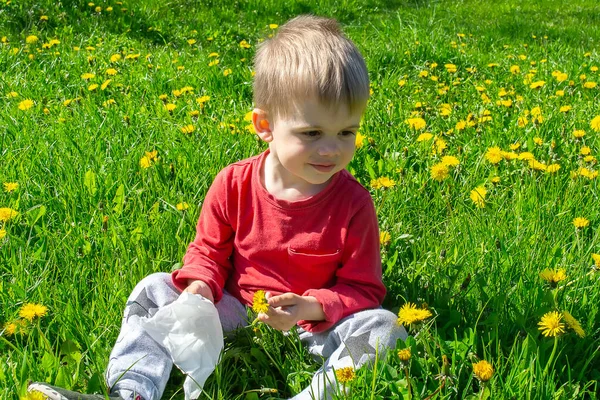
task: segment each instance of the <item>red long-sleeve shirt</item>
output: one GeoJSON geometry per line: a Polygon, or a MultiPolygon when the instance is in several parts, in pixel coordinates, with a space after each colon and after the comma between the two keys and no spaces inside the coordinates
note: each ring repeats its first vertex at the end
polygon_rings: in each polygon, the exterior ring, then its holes
{"type": "Polygon", "coordinates": [[[173,283],[182,290],[186,287],[188,278],[202,280],[210,286],[216,302],[221,299],[223,287],[244,304],[251,305],[255,290],[264,290],[276,295],[288,292],[315,297],[323,306],[326,321],[299,321],[299,325],[308,331],[317,332],[328,329],[342,318],[358,311],[380,306],[386,292],[382,278],[377,217],[370,194],[345,170],[336,174],[328,186],[318,194],[307,199],[291,202],[278,199],[267,192],[260,180],[260,168],[269,150],[259,155],[230,165],[217,175],[205,198],[197,226],[197,234],[184,256],[184,266],[172,274],[173,283]]]}

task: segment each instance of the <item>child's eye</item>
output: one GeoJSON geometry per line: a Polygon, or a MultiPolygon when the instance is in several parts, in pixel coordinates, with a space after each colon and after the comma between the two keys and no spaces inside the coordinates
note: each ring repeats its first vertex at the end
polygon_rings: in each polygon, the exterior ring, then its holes
{"type": "Polygon", "coordinates": [[[345,136],[351,136],[356,134],[352,131],[344,131],[340,133],[340,135],[345,136]]]}
{"type": "Polygon", "coordinates": [[[320,131],[316,131],[310,131],[304,132],[304,136],[305,135],[309,137],[318,137],[320,135],[320,131]]]}

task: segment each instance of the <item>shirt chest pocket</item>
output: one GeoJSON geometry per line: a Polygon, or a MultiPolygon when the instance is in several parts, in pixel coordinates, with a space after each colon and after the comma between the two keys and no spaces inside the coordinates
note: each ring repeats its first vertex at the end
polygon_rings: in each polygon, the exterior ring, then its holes
{"type": "Polygon", "coordinates": [[[288,248],[288,256],[290,265],[289,276],[293,280],[302,281],[307,285],[306,289],[311,288],[317,289],[332,286],[335,282],[335,273],[341,262],[341,249],[330,251],[318,252],[307,252],[300,249],[288,248]]]}

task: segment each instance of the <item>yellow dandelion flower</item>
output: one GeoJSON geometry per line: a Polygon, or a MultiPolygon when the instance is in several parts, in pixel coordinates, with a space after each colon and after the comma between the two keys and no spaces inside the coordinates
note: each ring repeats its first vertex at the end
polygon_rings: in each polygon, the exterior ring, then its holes
{"type": "Polygon", "coordinates": [[[92,91],[96,90],[99,86],[98,84],[92,84],[88,86],[88,91],[92,91]]]}
{"type": "Polygon", "coordinates": [[[484,186],[479,186],[470,192],[470,198],[476,206],[478,208],[484,208],[485,206],[485,198],[487,194],[487,191],[484,186]]]}
{"type": "Polygon", "coordinates": [[[596,116],[590,121],[590,127],[596,132],[600,132],[600,115],[596,116]]]}
{"type": "Polygon", "coordinates": [[[5,324],[3,330],[3,335],[10,336],[15,335],[18,329],[18,325],[14,322],[9,322],[5,324]]]}
{"type": "Polygon", "coordinates": [[[279,25],[277,24],[269,24],[269,28],[273,30],[278,28],[279,25]]]}
{"type": "Polygon", "coordinates": [[[485,360],[482,360],[473,364],[473,372],[476,378],[482,382],[486,382],[490,380],[494,374],[494,370],[491,364],[485,360]]]}
{"type": "Polygon", "coordinates": [[[585,332],[581,326],[581,325],[568,311],[564,311],[563,310],[562,315],[568,327],[570,328],[581,338],[585,337],[585,332]]]}
{"type": "Polygon", "coordinates": [[[534,137],[533,140],[534,143],[539,146],[543,144],[543,139],[539,137],[534,137]]]}
{"type": "Polygon", "coordinates": [[[362,148],[364,144],[366,137],[359,132],[357,132],[355,142],[355,147],[358,149],[362,148]]]}
{"type": "Polygon", "coordinates": [[[573,133],[572,133],[575,138],[579,139],[585,136],[585,131],[583,130],[574,130],[573,133]]]}
{"type": "Polygon", "coordinates": [[[390,233],[386,231],[382,231],[380,234],[380,244],[384,246],[388,245],[391,241],[391,237],[390,233]]]}
{"type": "Polygon", "coordinates": [[[434,145],[433,154],[440,153],[442,153],[447,147],[447,142],[443,139],[439,137],[436,137],[434,143],[434,145]]]}
{"type": "Polygon", "coordinates": [[[427,141],[433,138],[433,136],[431,133],[427,133],[427,132],[419,135],[416,140],[418,142],[427,141]]]}
{"type": "Polygon", "coordinates": [[[110,68],[106,70],[106,74],[110,76],[113,76],[117,74],[118,72],[117,70],[113,68],[110,68]]]}
{"type": "Polygon", "coordinates": [[[27,36],[25,40],[27,44],[32,44],[36,43],[39,39],[38,37],[34,35],[29,35],[31,36],[27,36]]]}
{"type": "Polygon", "coordinates": [[[428,318],[432,316],[432,314],[429,310],[425,309],[421,309],[417,308],[415,304],[408,302],[401,307],[398,313],[398,318],[397,323],[400,325],[410,325],[416,323],[421,322],[428,318]]]}
{"type": "Polygon", "coordinates": [[[500,183],[501,182],[501,178],[499,176],[495,176],[491,178],[491,183],[496,184],[500,183]]]}
{"type": "Polygon", "coordinates": [[[561,106],[559,110],[560,112],[565,113],[571,110],[573,108],[569,105],[564,105],[566,106],[561,106]]]}
{"type": "Polygon", "coordinates": [[[535,159],[534,155],[530,152],[522,152],[518,154],[518,159],[521,160],[530,161],[535,159]]]}
{"type": "Polygon", "coordinates": [[[446,70],[450,73],[453,73],[457,71],[457,66],[453,64],[445,64],[444,66],[446,70]]]}
{"type": "Polygon", "coordinates": [[[580,150],[580,154],[583,155],[588,155],[592,152],[591,151],[590,147],[586,146],[583,146],[580,150]]]}
{"type": "Polygon", "coordinates": [[[18,106],[19,109],[24,111],[27,110],[28,110],[34,106],[34,102],[32,100],[28,99],[21,101],[18,106]]]}
{"type": "Polygon", "coordinates": [[[176,209],[179,211],[184,211],[188,209],[189,207],[188,203],[184,202],[183,202],[176,204],[176,209]]]}
{"type": "Polygon", "coordinates": [[[345,385],[348,383],[352,382],[355,378],[355,373],[353,368],[351,367],[343,367],[345,368],[336,369],[335,372],[337,380],[340,384],[345,385]]]}
{"type": "Polygon", "coordinates": [[[467,122],[465,121],[460,121],[455,125],[455,129],[458,131],[464,130],[466,128],[467,124],[467,122]]]}
{"type": "Polygon", "coordinates": [[[461,163],[460,162],[456,156],[443,156],[441,162],[448,166],[453,167],[457,166],[461,163]]]}
{"type": "Polygon", "coordinates": [[[0,228],[0,240],[4,238],[5,236],[6,238],[7,232],[4,228],[0,228]]]}
{"type": "Polygon", "coordinates": [[[597,83],[592,81],[588,81],[583,84],[583,86],[584,88],[591,89],[595,88],[597,85],[597,83]]]}
{"type": "Polygon", "coordinates": [[[85,80],[89,80],[94,78],[95,76],[95,74],[93,73],[85,73],[81,75],[81,78],[85,80]]]}
{"type": "Polygon", "coordinates": [[[449,169],[448,165],[442,162],[432,165],[430,173],[431,177],[431,178],[439,182],[440,182],[448,178],[449,174],[449,169]]]}
{"type": "Polygon", "coordinates": [[[548,173],[553,173],[557,172],[560,168],[560,165],[555,163],[556,164],[551,164],[547,166],[546,171],[548,173]]]}
{"type": "Polygon", "coordinates": [[[269,305],[265,295],[265,292],[262,290],[258,290],[254,293],[253,298],[253,302],[251,307],[254,312],[257,313],[267,313],[269,308],[269,305]]]}
{"type": "Polygon", "coordinates": [[[18,189],[19,185],[18,183],[14,182],[4,182],[3,185],[5,191],[9,193],[14,191],[18,189]]]}
{"type": "Polygon", "coordinates": [[[113,54],[110,58],[110,62],[115,63],[121,60],[122,58],[123,57],[119,54],[113,54]]]}
{"type": "Polygon", "coordinates": [[[104,82],[103,82],[101,86],[100,85],[101,90],[105,90],[111,82],[113,80],[109,79],[104,82]]]}
{"type": "Polygon", "coordinates": [[[16,210],[10,209],[12,208],[2,207],[4,208],[0,208],[0,222],[5,222],[19,215],[19,214],[16,210]]]}
{"type": "Polygon", "coordinates": [[[232,70],[231,69],[227,69],[223,71],[223,75],[226,76],[230,75],[232,72],[232,70]]]}
{"type": "Polygon", "coordinates": [[[510,143],[509,148],[514,151],[515,150],[519,149],[521,145],[521,144],[517,142],[517,143],[511,144],[510,143]]]}
{"type": "Polygon", "coordinates": [[[144,156],[140,159],[139,163],[141,168],[145,169],[150,167],[151,165],[151,161],[149,157],[145,156],[144,156]]]}
{"type": "Polygon", "coordinates": [[[195,127],[191,124],[184,126],[181,129],[182,133],[186,134],[190,134],[194,132],[195,131],[195,127]]]}
{"type": "Polygon", "coordinates": [[[19,311],[19,316],[24,319],[30,322],[37,317],[42,317],[46,314],[48,310],[46,306],[39,304],[32,303],[28,303],[23,305],[19,311]]]}
{"type": "Polygon", "coordinates": [[[593,253],[592,256],[592,258],[594,262],[596,267],[599,268],[600,268],[600,254],[597,254],[593,253]]]}
{"type": "Polygon", "coordinates": [[[405,121],[410,127],[411,129],[420,130],[424,129],[426,126],[426,121],[422,118],[419,117],[415,118],[410,118],[405,121]]]}
{"type": "Polygon", "coordinates": [[[562,313],[555,311],[545,313],[538,324],[539,328],[538,329],[542,331],[542,334],[546,337],[550,336],[555,337],[559,335],[564,333],[564,325],[561,321],[562,317],[562,313]]]}
{"type": "Polygon", "coordinates": [[[388,188],[395,186],[396,182],[392,180],[387,177],[381,177],[370,181],[370,184],[373,189],[377,189],[388,188]]]}
{"type": "Polygon", "coordinates": [[[554,270],[546,268],[539,273],[540,278],[545,281],[551,284],[555,284],[566,279],[567,278],[566,271],[563,267],[557,270],[554,270]]]}
{"type": "Polygon", "coordinates": [[[533,89],[538,89],[544,86],[545,85],[545,81],[541,80],[539,81],[533,82],[530,84],[530,88],[533,89]]]}
{"type": "Polygon", "coordinates": [[[490,147],[492,148],[488,148],[485,157],[490,163],[494,164],[498,164],[504,158],[502,152],[502,150],[498,147],[490,147]]]}
{"type": "Polygon", "coordinates": [[[175,104],[169,103],[165,105],[166,110],[170,112],[171,112],[176,109],[177,106],[175,104]]]}
{"type": "Polygon", "coordinates": [[[245,48],[246,49],[251,47],[251,46],[246,40],[242,40],[239,44],[239,45],[241,48],[245,48]]]}
{"type": "Polygon", "coordinates": [[[197,41],[194,39],[188,39],[187,42],[190,45],[194,45],[197,41]]]}
{"type": "Polygon", "coordinates": [[[210,100],[210,96],[206,96],[206,95],[196,99],[196,101],[198,104],[202,104],[210,100]]]}
{"type": "Polygon", "coordinates": [[[403,362],[405,362],[409,361],[412,355],[411,352],[410,348],[404,348],[406,349],[399,350],[397,354],[398,354],[399,359],[403,362]]]}
{"type": "Polygon", "coordinates": [[[20,400],[46,400],[48,397],[44,394],[36,390],[32,390],[34,391],[28,391],[25,396],[20,398],[20,400]]]}
{"type": "Polygon", "coordinates": [[[517,65],[512,65],[510,68],[510,72],[513,74],[517,74],[521,72],[521,70],[519,66],[517,65]]]}
{"type": "Polygon", "coordinates": [[[573,221],[573,225],[577,228],[583,228],[588,226],[590,222],[588,219],[581,217],[575,217],[573,221]]]}

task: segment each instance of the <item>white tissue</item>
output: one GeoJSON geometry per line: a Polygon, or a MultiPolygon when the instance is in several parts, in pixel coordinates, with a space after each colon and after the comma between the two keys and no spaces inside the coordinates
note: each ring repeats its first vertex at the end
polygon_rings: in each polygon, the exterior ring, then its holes
{"type": "Polygon", "coordinates": [[[214,371],[224,345],[222,329],[217,310],[212,302],[199,295],[183,292],[176,301],[159,309],[155,315],[150,318],[141,318],[140,322],[142,326],[154,340],[163,345],[170,354],[175,365],[187,375],[184,384],[185,400],[195,399],[199,397],[206,379],[214,371]]]}

